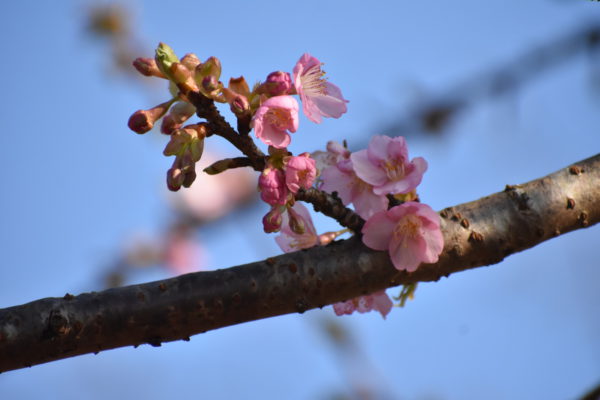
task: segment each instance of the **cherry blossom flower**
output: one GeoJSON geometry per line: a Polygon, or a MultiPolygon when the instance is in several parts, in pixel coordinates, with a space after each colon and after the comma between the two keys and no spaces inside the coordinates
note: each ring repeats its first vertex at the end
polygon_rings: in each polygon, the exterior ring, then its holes
{"type": "Polygon", "coordinates": [[[443,237],[440,227],[440,219],[437,213],[427,205],[415,202],[407,202],[386,211],[380,211],[368,219],[362,230],[363,236],[363,243],[368,247],[375,250],[387,250],[396,269],[411,272],[415,271],[421,263],[435,263],[443,249],[444,243],[443,237]]]}
{"type": "Polygon", "coordinates": [[[316,151],[311,154],[311,157],[316,161],[317,175],[320,175],[322,171],[329,166],[336,165],[339,161],[350,158],[350,151],[341,144],[337,142],[333,141],[329,141],[326,146],[327,151],[316,151]]]}
{"type": "Polygon", "coordinates": [[[259,188],[261,192],[261,199],[271,205],[282,205],[287,202],[288,194],[288,190],[286,186],[286,179],[285,174],[282,170],[270,167],[264,169],[259,178],[259,188]]]}
{"type": "Polygon", "coordinates": [[[268,99],[258,108],[251,123],[251,127],[255,130],[255,135],[264,143],[279,149],[287,147],[291,140],[290,136],[288,132],[296,132],[299,123],[298,114],[299,107],[296,99],[290,96],[276,96],[268,99]]]}
{"type": "Polygon", "coordinates": [[[380,312],[384,320],[391,310],[393,304],[391,300],[384,290],[381,290],[370,295],[362,296],[343,302],[335,303],[333,306],[336,315],[340,316],[345,314],[349,315],[356,311],[363,313],[374,310],[380,312]]]}
{"type": "Polygon", "coordinates": [[[317,234],[308,209],[300,203],[296,202],[293,207],[288,208],[288,212],[282,215],[281,234],[275,237],[276,242],[284,252],[291,252],[312,247],[319,244],[319,237],[317,234]],[[293,225],[301,225],[303,233],[296,233],[299,229],[293,225]],[[292,219],[296,221],[294,223],[292,219]]]}
{"type": "Polygon", "coordinates": [[[406,143],[403,137],[390,138],[386,136],[379,135],[373,137],[370,141],[368,149],[359,151],[351,155],[354,170],[359,178],[374,186],[373,192],[378,195],[407,193],[415,189],[421,181],[424,173],[427,169],[427,163],[422,157],[418,157],[409,162],[406,143]]]}
{"type": "Polygon", "coordinates": [[[356,212],[364,219],[367,219],[377,212],[382,210],[386,210],[388,205],[388,199],[384,196],[375,195],[373,187],[359,178],[354,171],[351,159],[345,159],[332,166],[329,167],[322,171],[321,178],[322,182],[320,189],[330,193],[336,191],[344,205],[353,204],[356,212]]]}
{"type": "Polygon", "coordinates": [[[298,156],[292,156],[287,158],[285,168],[285,182],[289,190],[293,193],[297,193],[300,188],[307,189],[311,187],[316,176],[316,171],[315,160],[311,158],[309,153],[303,153],[298,156]]]}
{"type": "Polygon", "coordinates": [[[324,77],[325,73],[321,68],[322,63],[316,58],[305,52],[295,66],[293,71],[295,88],[301,99],[305,115],[312,121],[316,123],[320,123],[323,117],[329,117],[338,118],[347,111],[346,103],[349,102],[344,99],[340,89],[335,85],[327,81],[324,77]]]}
{"type": "Polygon", "coordinates": [[[167,235],[164,251],[164,260],[166,267],[176,274],[182,274],[197,271],[203,264],[203,250],[198,241],[194,239],[192,232],[186,227],[177,227],[167,235]]]}

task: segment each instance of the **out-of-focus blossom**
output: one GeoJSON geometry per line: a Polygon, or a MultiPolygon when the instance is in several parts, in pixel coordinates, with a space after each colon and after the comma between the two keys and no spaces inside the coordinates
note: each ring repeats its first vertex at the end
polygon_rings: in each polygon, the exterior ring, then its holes
{"type": "Polygon", "coordinates": [[[336,315],[340,316],[345,314],[349,315],[356,311],[363,313],[374,310],[380,312],[384,320],[389,313],[393,305],[391,300],[384,290],[381,291],[377,292],[370,295],[362,296],[343,302],[335,303],[333,306],[336,315]]]}
{"type": "Polygon", "coordinates": [[[282,205],[286,203],[288,198],[288,189],[286,185],[286,179],[285,174],[282,170],[270,167],[266,167],[259,176],[259,187],[261,194],[261,199],[271,205],[282,205]]]}
{"type": "Polygon", "coordinates": [[[299,123],[298,114],[298,103],[292,96],[276,96],[266,100],[257,110],[251,123],[251,127],[255,130],[255,136],[268,145],[278,148],[284,148],[288,146],[291,140],[290,136],[288,132],[296,132],[299,123]]]}
{"type": "Polygon", "coordinates": [[[203,264],[203,251],[198,241],[193,236],[193,231],[186,227],[176,227],[167,235],[164,247],[164,263],[167,268],[177,274],[181,274],[198,271],[203,264]]]}
{"type": "Polygon", "coordinates": [[[440,219],[437,213],[427,205],[415,202],[407,202],[386,211],[378,212],[368,219],[362,230],[363,236],[363,243],[368,247],[375,250],[388,250],[394,267],[399,270],[415,271],[421,263],[435,263],[443,249],[444,243],[443,237],[440,227],[440,219]]]}
{"type": "Polygon", "coordinates": [[[387,209],[388,203],[388,199],[384,196],[376,195],[373,191],[373,187],[359,178],[355,173],[350,159],[344,159],[335,165],[325,168],[321,175],[321,179],[322,183],[320,189],[330,193],[335,191],[345,205],[352,203],[356,211],[363,219],[367,219],[376,212],[387,209]]]}
{"type": "Polygon", "coordinates": [[[368,149],[356,152],[351,155],[354,170],[359,178],[373,186],[374,193],[379,195],[407,193],[415,189],[421,181],[424,173],[427,169],[427,163],[423,158],[418,157],[409,162],[406,142],[403,137],[390,138],[386,136],[379,135],[371,138],[368,149]]]}
{"type": "Polygon", "coordinates": [[[303,153],[298,156],[292,156],[287,158],[285,166],[285,182],[289,190],[293,193],[297,193],[300,188],[307,189],[311,187],[316,176],[315,160],[311,158],[309,153],[303,153]]]}
{"type": "Polygon", "coordinates": [[[342,145],[337,142],[333,141],[329,141],[326,146],[327,151],[316,151],[311,154],[312,158],[315,159],[318,176],[326,168],[330,166],[336,165],[339,161],[350,158],[350,151],[342,145]]]}
{"type": "Polygon", "coordinates": [[[319,239],[314,226],[308,209],[297,201],[292,208],[288,208],[288,212],[283,215],[283,220],[281,226],[281,234],[275,238],[276,242],[284,252],[291,252],[312,247],[319,244],[319,239]],[[299,231],[303,231],[303,233],[296,233],[299,231]],[[292,216],[290,219],[290,212],[292,216]]]}
{"type": "Polygon", "coordinates": [[[300,96],[303,106],[303,110],[306,116],[312,121],[316,123],[320,123],[323,117],[329,117],[338,118],[347,111],[346,103],[349,102],[344,99],[340,89],[335,85],[327,81],[324,77],[325,73],[321,68],[322,63],[316,58],[305,52],[295,66],[293,71],[294,77],[294,84],[297,92],[300,96]]]}
{"type": "Polygon", "coordinates": [[[256,175],[247,168],[235,168],[216,175],[209,175],[203,172],[204,168],[225,157],[205,151],[200,162],[196,163],[197,177],[194,184],[189,188],[170,194],[169,198],[173,201],[175,207],[184,213],[203,221],[207,221],[219,218],[231,211],[232,209],[256,195],[256,175]]]}

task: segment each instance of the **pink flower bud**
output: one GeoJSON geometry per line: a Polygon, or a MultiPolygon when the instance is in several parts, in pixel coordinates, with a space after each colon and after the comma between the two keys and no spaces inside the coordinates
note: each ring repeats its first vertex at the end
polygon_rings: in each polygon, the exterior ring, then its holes
{"type": "Polygon", "coordinates": [[[282,224],[282,219],[283,221],[282,215],[286,208],[281,206],[274,206],[263,218],[263,226],[265,233],[271,233],[280,231],[282,224]]]}
{"type": "Polygon", "coordinates": [[[145,76],[153,76],[166,79],[166,76],[161,72],[156,63],[155,59],[151,58],[136,58],[133,63],[133,65],[136,69],[140,73],[145,76]]]}
{"type": "Polygon", "coordinates": [[[196,68],[200,63],[200,61],[198,57],[193,53],[187,53],[180,61],[190,72],[194,72],[196,68]]]}
{"type": "Polygon", "coordinates": [[[292,87],[293,87],[291,78],[289,73],[281,71],[276,71],[269,74],[267,78],[265,83],[262,84],[260,88],[260,92],[266,93],[270,96],[277,96],[281,95],[292,94],[291,91],[292,87]]]}
{"type": "Polygon", "coordinates": [[[259,188],[261,192],[261,199],[267,203],[273,205],[282,205],[286,204],[288,197],[288,191],[285,182],[285,176],[282,170],[268,167],[263,171],[259,177],[259,188]]]}
{"type": "Polygon", "coordinates": [[[173,102],[173,99],[164,103],[160,104],[153,108],[148,110],[139,110],[132,114],[128,122],[128,127],[133,131],[139,134],[143,134],[149,131],[153,128],[155,122],[163,116],[167,111],[173,102]]]}
{"type": "Polygon", "coordinates": [[[181,128],[183,123],[194,115],[197,109],[194,106],[187,102],[181,101],[183,102],[178,102],[172,107],[167,115],[163,118],[161,126],[161,132],[164,134],[170,135],[177,129],[181,128]]]}

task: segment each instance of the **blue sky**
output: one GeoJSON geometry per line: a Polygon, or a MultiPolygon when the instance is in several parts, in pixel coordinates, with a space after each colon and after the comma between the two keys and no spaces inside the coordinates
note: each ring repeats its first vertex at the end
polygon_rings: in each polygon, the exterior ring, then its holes
{"type": "MultiPolygon", "coordinates": [[[[597,383],[600,376],[598,262],[598,226],[556,238],[529,251],[512,256],[499,265],[465,272],[417,288],[416,298],[403,309],[395,309],[385,322],[376,314],[337,318],[355,336],[358,360],[335,351],[322,333],[321,322],[333,314],[330,308],[239,325],[193,337],[191,342],[166,344],[159,349],[144,346],[88,355],[0,375],[0,392],[12,399],[60,398],[64,399],[139,398],[248,398],[325,399],[336,393],[348,393],[349,381],[359,376],[371,381],[390,399],[571,399],[597,383]]],[[[139,231],[158,232],[170,215],[164,196],[164,173],[172,161],[161,156],[164,140],[156,133],[141,137],[128,131],[125,123],[132,112],[163,101],[166,93],[112,71],[107,47],[84,34],[84,12],[91,2],[2,2],[4,62],[0,64],[0,111],[4,127],[0,143],[5,150],[0,169],[4,189],[0,198],[0,308],[40,298],[100,289],[99,277],[127,238],[139,231]]],[[[213,55],[222,59],[224,77],[245,75],[250,83],[277,69],[290,70],[301,54],[308,51],[322,60],[329,77],[350,101],[348,114],[317,126],[304,118],[290,148],[295,153],[323,148],[330,138],[360,144],[386,127],[415,100],[444,90],[554,37],[600,19],[600,4],[593,2],[542,1],[512,2],[457,1],[403,2],[248,2],[129,2],[139,43],[150,52],[159,41],[167,42],[181,55],[191,51],[203,58],[213,55]]],[[[469,201],[549,173],[599,151],[600,98],[590,79],[600,66],[583,53],[540,75],[514,93],[479,103],[462,115],[443,137],[409,138],[410,155],[426,157],[430,166],[420,189],[421,198],[435,209],[469,201]]],[[[266,208],[260,206],[201,232],[213,268],[240,264],[280,253],[271,236],[261,233],[260,220],[266,208]]],[[[318,218],[319,227],[330,230],[331,222],[318,218]]],[[[159,278],[156,273],[140,277],[140,281],[159,278]]],[[[206,143],[223,150],[223,143],[206,143]]]]}

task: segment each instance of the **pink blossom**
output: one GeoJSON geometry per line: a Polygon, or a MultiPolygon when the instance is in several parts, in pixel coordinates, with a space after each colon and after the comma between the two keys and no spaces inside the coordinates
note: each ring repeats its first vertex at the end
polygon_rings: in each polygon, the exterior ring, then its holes
{"type": "Polygon", "coordinates": [[[285,167],[285,182],[289,190],[293,193],[297,193],[300,188],[307,189],[311,187],[316,176],[316,171],[315,160],[311,158],[308,153],[303,153],[298,156],[292,156],[288,158],[285,167]]]}
{"type": "Polygon", "coordinates": [[[288,194],[288,190],[286,186],[286,180],[284,172],[282,170],[270,167],[266,167],[259,177],[259,188],[261,192],[261,199],[267,203],[273,205],[282,205],[287,202],[288,194]]]}
{"type": "Polygon", "coordinates": [[[380,135],[373,137],[370,141],[368,149],[359,151],[351,155],[353,166],[357,176],[374,187],[374,193],[379,195],[407,193],[415,189],[421,181],[424,173],[427,169],[427,163],[422,157],[418,157],[409,162],[406,143],[403,137],[392,138],[380,135]]]}
{"type": "Polygon", "coordinates": [[[427,205],[415,202],[407,202],[386,211],[380,211],[368,219],[362,230],[363,236],[363,243],[368,247],[375,250],[388,250],[394,267],[399,270],[415,271],[421,263],[435,263],[443,249],[444,241],[440,226],[440,219],[437,213],[427,205]]]}
{"type": "Polygon", "coordinates": [[[191,231],[188,228],[184,227],[175,229],[167,235],[164,251],[164,261],[167,268],[177,274],[181,274],[198,271],[203,263],[202,258],[203,250],[199,243],[194,238],[191,231]]]}
{"type": "Polygon", "coordinates": [[[256,194],[256,175],[247,168],[235,168],[216,175],[204,174],[203,169],[227,156],[204,151],[201,161],[196,164],[197,177],[194,185],[178,192],[168,192],[168,198],[176,209],[199,220],[206,221],[216,219],[225,215],[235,208],[253,198],[256,194]]]}
{"type": "Polygon", "coordinates": [[[325,73],[321,68],[322,63],[316,58],[305,52],[295,66],[293,71],[295,88],[300,97],[303,104],[303,110],[306,116],[312,121],[316,123],[320,123],[323,117],[329,117],[338,118],[347,111],[346,103],[349,102],[344,99],[340,89],[335,85],[327,81],[324,77],[325,73]]]}
{"type": "Polygon", "coordinates": [[[275,238],[276,242],[284,252],[291,252],[312,247],[319,244],[319,239],[314,226],[309,212],[305,206],[297,201],[292,208],[288,208],[288,213],[283,214],[283,220],[281,226],[281,234],[275,238]],[[303,230],[303,233],[296,233],[301,230],[303,230]],[[303,228],[298,230],[299,226],[303,228]]]}
{"type": "Polygon", "coordinates": [[[363,313],[374,310],[379,311],[384,319],[391,310],[393,304],[391,300],[384,290],[381,290],[370,295],[362,296],[343,302],[335,303],[333,306],[336,315],[340,316],[345,314],[349,315],[356,311],[363,313]]]}
{"type": "Polygon", "coordinates": [[[278,148],[284,148],[288,146],[291,140],[288,131],[292,132],[296,132],[299,123],[298,114],[298,103],[292,96],[276,96],[268,99],[259,107],[254,116],[251,125],[255,132],[256,137],[268,145],[278,148]]]}
{"type": "Polygon", "coordinates": [[[316,162],[316,166],[319,175],[324,169],[328,167],[337,164],[339,161],[350,158],[350,151],[342,145],[337,142],[333,141],[329,141],[326,148],[327,150],[326,152],[320,151],[313,152],[311,155],[316,162]]]}
{"type": "Polygon", "coordinates": [[[359,178],[354,172],[351,160],[347,159],[339,162],[335,165],[329,167],[324,170],[321,175],[322,183],[320,189],[330,193],[336,191],[342,202],[346,205],[352,203],[356,211],[362,218],[367,219],[377,212],[382,210],[386,210],[388,205],[388,199],[384,196],[376,195],[373,191],[373,187],[359,178]]]}
{"type": "Polygon", "coordinates": [[[285,95],[289,93],[292,86],[292,81],[289,73],[281,71],[276,71],[269,74],[265,82],[261,87],[271,96],[285,95]]]}

